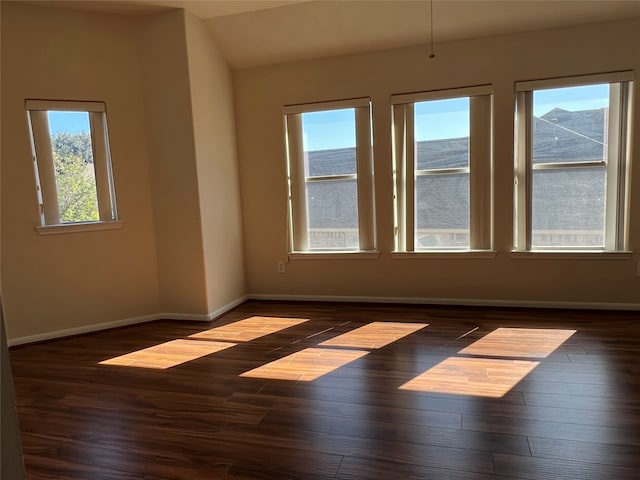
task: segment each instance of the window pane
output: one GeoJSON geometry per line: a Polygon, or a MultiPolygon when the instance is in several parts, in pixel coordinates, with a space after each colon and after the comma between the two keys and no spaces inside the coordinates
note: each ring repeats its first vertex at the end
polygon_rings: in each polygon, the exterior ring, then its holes
{"type": "Polygon", "coordinates": [[[601,161],[605,159],[606,145],[606,128],[609,105],[609,84],[594,85],[534,91],[533,96],[534,119],[533,124],[533,163],[581,162],[586,161],[601,161]]]}
{"type": "Polygon", "coordinates": [[[359,249],[358,227],[357,194],[356,179],[351,180],[343,180],[321,181],[307,183],[306,188],[309,249],[359,249]]]}
{"type": "Polygon", "coordinates": [[[569,247],[604,247],[605,179],[606,167],[593,167],[591,168],[572,168],[557,170],[538,170],[533,172],[532,223],[532,247],[562,246],[569,247]]]}
{"type": "Polygon", "coordinates": [[[356,174],[356,144],[355,109],[345,109],[306,113],[302,114],[303,144],[306,177],[351,174],[356,174]]]}
{"type": "Polygon", "coordinates": [[[98,204],[89,119],[89,112],[63,111],[49,111],[48,115],[54,165],[60,221],[63,223],[93,221],[99,220],[98,204]]]}
{"type": "Polygon", "coordinates": [[[454,174],[452,175],[436,175],[418,176],[415,181],[416,199],[416,218],[415,249],[442,248],[468,248],[470,244],[469,237],[469,174],[454,174]]]}
{"type": "Polygon", "coordinates": [[[470,130],[469,97],[459,98],[415,103],[414,136],[415,140],[416,170],[469,167],[469,134],[470,130]]]}

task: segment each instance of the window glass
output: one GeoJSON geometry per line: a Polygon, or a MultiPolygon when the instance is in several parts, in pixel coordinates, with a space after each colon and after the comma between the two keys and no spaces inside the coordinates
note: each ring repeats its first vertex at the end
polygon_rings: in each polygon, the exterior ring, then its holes
{"type": "Polygon", "coordinates": [[[469,226],[469,144],[470,116],[469,97],[419,102],[414,105],[415,173],[415,249],[444,248],[469,248],[470,243],[469,226]],[[450,172],[441,172],[444,168],[450,172]]]}
{"type": "Polygon", "coordinates": [[[305,173],[307,177],[333,175],[356,174],[356,147],[355,124],[355,109],[346,109],[312,112],[302,114],[303,134],[303,146],[305,158],[305,173]]]}
{"type": "Polygon", "coordinates": [[[609,84],[594,85],[538,90],[533,92],[533,154],[531,244],[533,248],[556,247],[604,247],[606,180],[607,125],[609,106],[609,84]],[[578,162],[588,164],[582,168],[576,168],[578,162]]]}
{"type": "Polygon", "coordinates": [[[312,250],[359,249],[356,141],[355,108],[303,113],[302,118],[304,166],[305,170],[307,225],[308,248],[312,250]]]}
{"type": "Polygon", "coordinates": [[[469,163],[469,97],[419,102],[415,104],[414,136],[416,144],[416,170],[468,167],[469,163]]]}
{"type": "Polygon", "coordinates": [[[544,163],[603,161],[606,153],[606,127],[609,108],[609,84],[592,85],[533,91],[533,164],[544,163]]]}
{"type": "Polygon", "coordinates": [[[308,183],[306,188],[308,215],[308,236],[310,249],[357,249],[359,244],[358,231],[357,186],[355,179],[349,180],[323,181],[308,183]]]}
{"type": "Polygon", "coordinates": [[[72,111],[49,111],[48,116],[56,186],[60,223],[66,223],[95,221],[99,220],[98,203],[89,118],[88,112],[72,111]]]}
{"type": "Polygon", "coordinates": [[[572,168],[548,170],[534,170],[532,186],[532,247],[604,247],[605,189],[606,166],[590,168],[572,168]]]}
{"type": "Polygon", "coordinates": [[[452,175],[420,176],[416,180],[415,184],[416,196],[416,237],[415,249],[463,247],[468,248],[469,244],[469,174],[454,174],[452,175]]]}

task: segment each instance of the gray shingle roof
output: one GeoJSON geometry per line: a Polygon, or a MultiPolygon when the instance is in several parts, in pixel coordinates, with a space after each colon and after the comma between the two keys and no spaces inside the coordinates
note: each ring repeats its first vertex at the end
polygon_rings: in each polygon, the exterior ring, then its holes
{"type": "Polygon", "coordinates": [[[606,109],[587,110],[572,112],[557,108],[534,120],[533,131],[534,144],[533,153],[534,163],[550,163],[562,161],[585,161],[602,160],[604,144],[604,129],[606,109]]]}

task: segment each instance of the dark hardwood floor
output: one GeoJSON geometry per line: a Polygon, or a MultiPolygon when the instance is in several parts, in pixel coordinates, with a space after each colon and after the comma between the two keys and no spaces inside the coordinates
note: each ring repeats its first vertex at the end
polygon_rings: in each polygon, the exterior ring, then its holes
{"type": "Polygon", "coordinates": [[[243,479],[370,479],[488,480],[493,479],[640,479],[640,312],[619,312],[249,301],[212,324],[178,321],[161,321],[11,349],[11,355],[27,473],[29,479],[243,479]]]}

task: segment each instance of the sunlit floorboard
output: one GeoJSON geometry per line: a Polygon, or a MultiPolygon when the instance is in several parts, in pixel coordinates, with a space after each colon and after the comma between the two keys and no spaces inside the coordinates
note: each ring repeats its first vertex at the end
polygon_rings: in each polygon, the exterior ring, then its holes
{"type": "Polygon", "coordinates": [[[420,330],[429,325],[422,323],[379,322],[373,322],[346,333],[320,343],[321,346],[345,347],[355,348],[378,349],[407,336],[420,330]]]}
{"type": "Polygon", "coordinates": [[[343,350],[316,348],[308,348],[244,373],[240,376],[244,377],[265,378],[284,380],[305,381],[312,381],[345,365],[366,355],[369,352],[354,350],[343,350]]]}
{"type": "Polygon", "coordinates": [[[109,365],[161,369],[173,367],[234,346],[234,343],[212,342],[197,341],[184,339],[177,339],[154,346],[109,359],[100,362],[101,365],[109,365]]]}
{"type": "Polygon", "coordinates": [[[400,389],[426,392],[456,394],[498,398],[502,397],[538,365],[538,362],[495,359],[450,357],[427,371],[401,386],[400,389]]]}
{"type": "Polygon", "coordinates": [[[461,354],[492,356],[537,358],[546,358],[576,332],[575,330],[562,329],[526,328],[497,328],[460,351],[461,354]]]}
{"type": "Polygon", "coordinates": [[[253,340],[298,325],[307,321],[307,319],[293,318],[283,318],[259,316],[255,316],[229,324],[217,327],[193,334],[188,338],[198,339],[217,340],[221,340],[237,342],[244,342],[253,340]]]}

